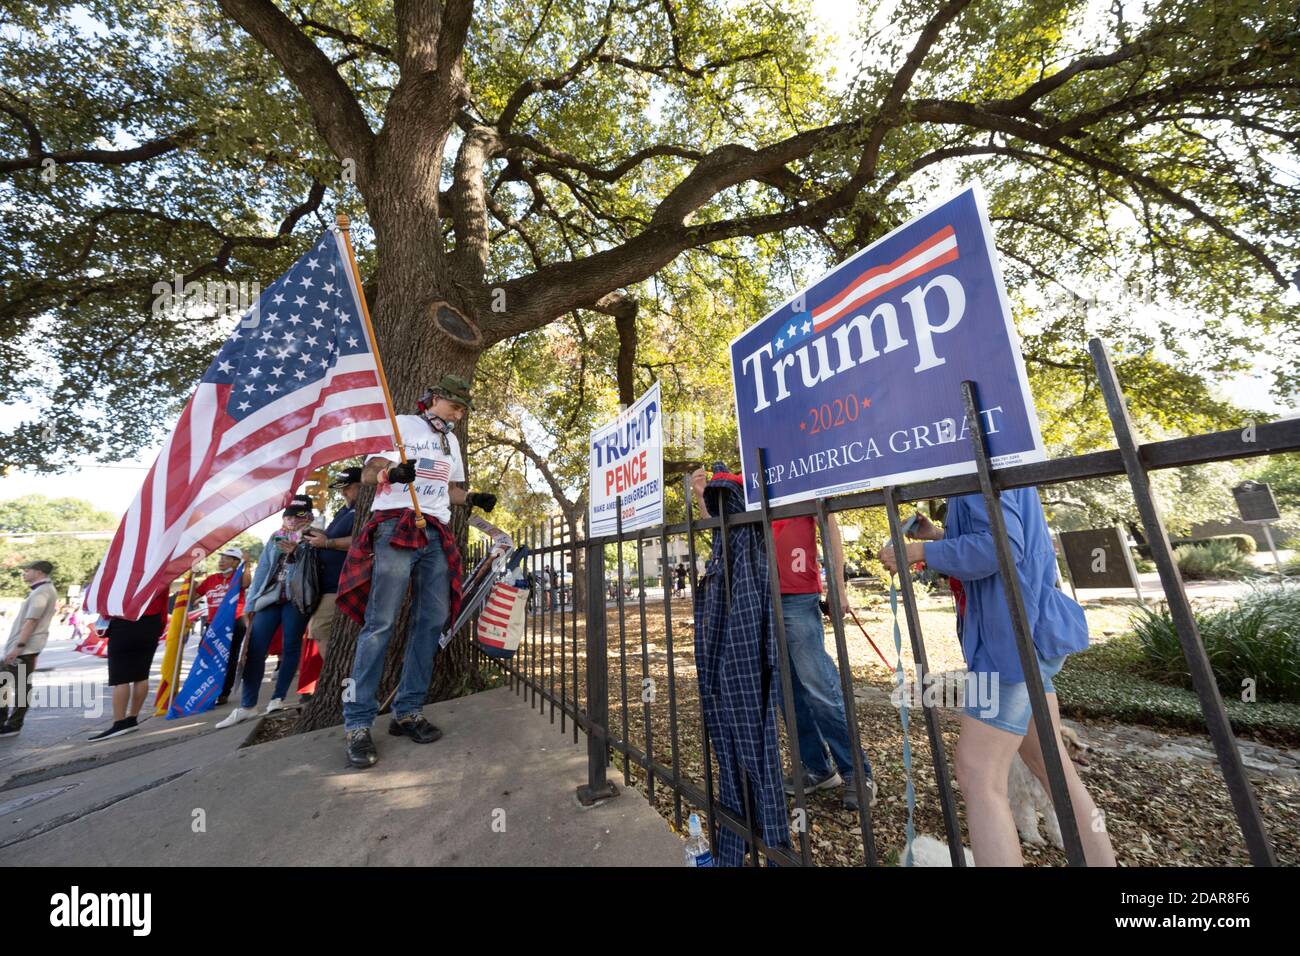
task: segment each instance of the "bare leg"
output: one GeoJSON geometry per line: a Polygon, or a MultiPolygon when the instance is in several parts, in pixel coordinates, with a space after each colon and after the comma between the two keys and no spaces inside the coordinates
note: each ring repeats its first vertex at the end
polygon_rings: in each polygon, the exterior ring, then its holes
{"type": "Polygon", "coordinates": [[[137,718],[148,695],[149,679],[144,680],[136,682],[129,687],[131,687],[130,716],[137,718]]]}
{"type": "MultiPolygon", "coordinates": [[[[1059,707],[1056,693],[1048,693],[1046,697],[1053,725],[1053,737],[1056,742],[1086,861],[1089,866],[1117,866],[1115,855],[1105,827],[1104,819],[1079,776],[1060,737],[1059,707]]],[[[1019,751],[1029,769],[1042,784],[1050,799],[1051,793],[1035,724],[1032,718],[1027,733],[1019,751]]]]}
{"type": "Polygon", "coordinates": [[[112,686],[112,701],[114,722],[122,721],[126,715],[132,685],[126,683],[112,686]]]}
{"type": "Polygon", "coordinates": [[[1022,739],[1015,734],[990,726],[962,712],[960,716],[961,731],[956,753],[955,770],[967,808],[967,821],[975,863],[977,867],[1023,866],[1019,840],[1008,799],[1008,777],[1011,763],[1022,739]]]}

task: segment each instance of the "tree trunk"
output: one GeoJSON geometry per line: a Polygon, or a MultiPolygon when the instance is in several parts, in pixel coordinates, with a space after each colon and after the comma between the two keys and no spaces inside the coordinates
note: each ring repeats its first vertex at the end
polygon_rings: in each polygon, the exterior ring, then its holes
{"type": "MultiPolygon", "coordinates": [[[[434,321],[432,309],[437,301],[449,302],[473,322],[473,315],[450,282],[443,289],[435,277],[435,262],[427,250],[434,248],[427,224],[409,215],[389,217],[389,224],[371,208],[382,265],[378,285],[378,299],[373,315],[376,337],[397,414],[416,414],[416,401],[425,389],[449,372],[472,382],[480,349],[460,343],[442,331],[434,321]]],[[[341,615],[337,620],[315,693],[297,727],[298,733],[336,725],[342,722],[342,684],[351,674],[359,626],[341,615]]],[[[457,696],[479,684],[479,676],[472,672],[469,641],[459,637],[436,655],[429,699],[435,701],[457,696]]],[[[408,634],[410,606],[409,595],[387,650],[378,696],[381,704],[400,679],[402,660],[408,634]]],[[[452,507],[452,528],[463,558],[467,545],[468,509],[452,507]]],[[[359,532],[369,518],[373,489],[366,488],[358,504],[356,528],[359,532]]],[[[468,413],[455,430],[463,453],[467,445],[468,413]]],[[[471,462],[465,461],[466,479],[471,477],[471,462]]]]}

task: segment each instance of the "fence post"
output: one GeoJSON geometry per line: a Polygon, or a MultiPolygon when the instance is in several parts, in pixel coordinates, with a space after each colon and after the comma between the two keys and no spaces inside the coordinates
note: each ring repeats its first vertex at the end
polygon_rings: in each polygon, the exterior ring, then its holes
{"type": "Polygon", "coordinates": [[[1092,338],[1089,347],[1116,439],[1151,550],[1152,558],[1157,565],[1165,596],[1235,811],[1253,863],[1258,866],[1275,866],[1276,862],[1252,787],[1248,781],[1227,713],[1202,642],[1157,503],[1151,491],[1149,477],[1136,442],[1123,395],[1108,352],[1100,339],[1092,338]]]}
{"type": "MultiPolygon", "coordinates": [[[[904,614],[914,661],[916,687],[920,695],[940,803],[953,867],[965,867],[960,824],[954,803],[948,770],[946,750],[934,706],[928,701],[925,684],[930,672],[913,585],[911,570],[905,559],[906,544],[898,514],[895,486],[886,486],[883,490],[886,511],[894,554],[905,557],[898,562],[899,591],[904,605],[904,614]]],[[[898,693],[906,693],[906,686],[899,686],[898,693]]]]}
{"type": "MultiPolygon", "coordinates": [[[[780,585],[780,572],[772,522],[766,476],[766,448],[759,447],[754,451],[759,490],[770,599],[770,610],[773,616],[778,658],[776,671],[784,714],[788,741],[792,758],[792,777],[801,861],[806,867],[811,864],[804,776],[805,772],[799,739],[798,723],[792,687],[791,660],[788,650],[780,585]]],[[[741,473],[743,477],[744,467],[742,462],[741,473]]]]}
{"type": "Polygon", "coordinates": [[[577,788],[577,796],[581,805],[590,806],[601,800],[617,796],[619,791],[616,785],[607,779],[606,772],[608,748],[608,672],[604,586],[605,563],[603,545],[588,543],[587,548],[587,578],[588,588],[586,646],[588,784],[577,788]]]}

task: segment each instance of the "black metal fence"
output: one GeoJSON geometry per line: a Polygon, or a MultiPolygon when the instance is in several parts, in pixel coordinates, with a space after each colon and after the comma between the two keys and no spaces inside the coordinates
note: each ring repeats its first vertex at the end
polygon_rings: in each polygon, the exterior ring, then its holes
{"type": "MultiPolygon", "coordinates": [[[[1126,474],[1251,861],[1257,865],[1274,865],[1274,854],[1202,642],[1149,479],[1153,470],[1300,450],[1300,418],[1247,426],[1241,429],[1139,445],[1108,353],[1095,338],[1089,346],[1116,439],[1116,449],[992,471],[974,382],[963,383],[963,401],[977,471],[973,474],[771,508],[764,479],[761,508],[744,514],[696,517],[686,479],[686,521],[624,534],[620,523],[614,536],[575,540],[559,521],[528,531],[516,542],[530,547],[529,568],[538,579],[549,564],[560,592],[538,588],[517,655],[500,666],[511,686],[577,742],[580,728],[587,736],[588,778],[578,797],[588,805],[619,793],[606,772],[612,758],[620,762],[625,781],[639,777],[653,806],[658,786],[666,787],[675,824],[681,830],[685,803],[702,811],[711,844],[726,826],[747,844],[749,863],[809,864],[811,860],[803,772],[794,707],[786,707],[786,737],[794,769],[794,847],[764,845],[750,807],[726,809],[715,799],[714,764],[707,728],[697,706],[682,707],[681,685],[674,646],[693,641],[674,627],[668,552],[669,539],[686,538],[692,607],[697,581],[696,534],[717,529],[725,542],[728,527],[761,522],[769,555],[774,553],[771,522],[808,514],[816,520],[825,552],[829,515],[861,508],[884,507],[896,555],[906,552],[897,510],[900,503],[972,493],[982,494],[990,519],[1004,588],[1036,727],[1050,727],[1048,706],[998,496],[1002,490],[1126,474]],[[668,740],[655,739],[650,703],[659,699],[651,671],[642,544],[657,541],[662,564],[662,631],[667,674],[668,740]],[[640,660],[630,657],[623,551],[628,542],[636,545],[636,614],[640,660]],[[607,545],[618,548],[614,607],[607,607],[607,545]],[[700,743],[703,760],[696,776],[684,764],[684,741],[700,743]],[[617,687],[610,688],[611,628],[616,636],[617,687]],[[629,699],[629,672],[639,669],[641,684],[629,699]],[[632,735],[630,718],[639,702],[641,734],[632,735]],[[585,612],[565,597],[577,594],[585,599],[585,612]]],[[[862,747],[842,616],[831,615],[858,794],[858,821],[865,864],[879,864],[861,763],[862,747]]],[[[922,695],[921,706],[952,865],[964,866],[961,832],[936,708],[922,695]]],[[[1057,747],[1044,747],[1043,758],[1069,864],[1084,865],[1084,855],[1057,747]]],[[[929,669],[911,573],[900,560],[899,589],[918,687],[923,687],[929,669]]],[[[768,561],[783,699],[793,700],[776,562],[768,561]]],[[[830,607],[839,608],[842,580],[826,575],[830,607]]],[[[762,448],[752,464],[765,476],[762,448]]]]}

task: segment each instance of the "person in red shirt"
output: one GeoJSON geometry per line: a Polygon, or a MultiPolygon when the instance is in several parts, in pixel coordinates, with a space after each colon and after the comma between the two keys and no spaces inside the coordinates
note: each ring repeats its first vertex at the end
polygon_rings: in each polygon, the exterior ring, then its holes
{"type": "Polygon", "coordinates": [[[234,579],[234,574],[240,563],[245,563],[236,610],[236,615],[226,673],[222,691],[216,702],[217,707],[226,702],[235,680],[240,652],[246,629],[244,618],[244,600],[252,578],[252,574],[241,548],[231,546],[218,553],[218,571],[207,576],[195,587],[196,596],[201,596],[206,600],[205,617],[205,628],[210,625],[234,579]]]}
{"type": "MultiPolygon", "coordinates": [[[[843,785],[842,798],[845,808],[857,812],[859,805],[853,778],[852,748],[838,670],[825,648],[825,632],[820,604],[822,587],[818,556],[816,522],[811,515],[772,521],[779,576],[782,609],[801,759],[805,768],[804,793],[843,785]]],[[[844,563],[841,537],[834,515],[828,515],[832,572],[842,583],[844,563]]],[[[702,467],[692,474],[692,486],[699,509],[707,515],[702,493],[709,478],[702,467]]],[[[870,804],[875,802],[876,790],[869,761],[864,753],[861,758],[865,776],[864,791],[870,804]]],[[[846,589],[841,585],[839,614],[848,611],[846,589]]],[[[786,793],[794,794],[793,778],[786,779],[786,793]]]]}

